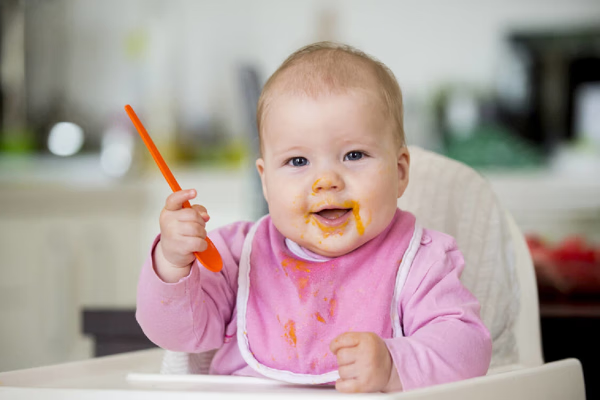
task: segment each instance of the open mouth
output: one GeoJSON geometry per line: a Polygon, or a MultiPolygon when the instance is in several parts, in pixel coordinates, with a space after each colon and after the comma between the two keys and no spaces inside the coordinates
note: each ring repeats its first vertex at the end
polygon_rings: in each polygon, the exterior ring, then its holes
{"type": "Polygon", "coordinates": [[[347,224],[351,215],[352,208],[325,208],[318,211],[313,212],[312,214],[316,221],[318,225],[322,230],[337,229],[341,228],[347,224]]]}
{"type": "Polygon", "coordinates": [[[340,218],[344,216],[352,210],[351,208],[334,208],[332,209],[324,209],[315,213],[317,215],[318,215],[323,218],[328,220],[332,220],[332,221],[340,218]]]}
{"type": "Polygon", "coordinates": [[[364,234],[364,228],[359,211],[359,202],[352,200],[333,203],[329,201],[314,205],[311,211],[306,214],[306,224],[310,221],[321,229],[325,237],[333,234],[337,234],[341,235],[345,232],[345,228],[353,218],[355,227],[359,235],[364,234]]]}

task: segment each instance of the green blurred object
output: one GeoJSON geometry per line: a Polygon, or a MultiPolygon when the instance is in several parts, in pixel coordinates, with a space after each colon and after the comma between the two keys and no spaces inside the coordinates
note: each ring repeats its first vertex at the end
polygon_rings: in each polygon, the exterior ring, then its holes
{"type": "Polygon", "coordinates": [[[452,158],[465,163],[475,168],[503,167],[512,168],[521,168],[538,167],[544,163],[544,158],[541,152],[525,141],[517,137],[507,130],[495,125],[480,125],[468,136],[449,133],[446,146],[446,155],[452,158]]]}
{"type": "Polygon", "coordinates": [[[207,165],[232,166],[240,166],[242,162],[248,154],[248,146],[241,140],[230,140],[218,146],[202,147],[199,150],[196,154],[195,162],[201,163],[207,165]]]}
{"type": "Polygon", "coordinates": [[[219,141],[205,141],[186,146],[179,145],[175,146],[174,153],[174,164],[186,164],[190,163],[195,164],[201,164],[207,166],[228,166],[239,167],[249,155],[249,146],[243,139],[230,139],[219,141]]]}
{"type": "Polygon", "coordinates": [[[24,154],[34,152],[35,146],[34,135],[32,131],[25,128],[20,129],[8,129],[0,132],[0,151],[13,154],[24,154]]]}

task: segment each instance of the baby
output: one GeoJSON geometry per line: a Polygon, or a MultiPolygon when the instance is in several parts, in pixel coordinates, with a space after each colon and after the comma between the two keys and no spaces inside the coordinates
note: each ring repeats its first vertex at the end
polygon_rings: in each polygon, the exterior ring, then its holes
{"type": "Polygon", "coordinates": [[[185,210],[181,204],[196,197],[195,189],[171,193],[160,216],[160,233],[142,270],[138,290],[137,319],[148,338],[161,347],[174,351],[196,353],[218,349],[209,369],[211,374],[267,377],[293,383],[310,384],[334,383],[341,392],[366,392],[406,390],[485,375],[491,359],[491,337],[480,319],[478,302],[459,280],[465,262],[452,237],[421,227],[413,215],[396,207],[408,184],[410,156],[405,144],[401,90],[389,68],[352,47],[325,42],[306,46],[290,56],[268,80],[259,99],[257,114],[262,156],[256,162],[270,214],[255,222],[239,222],[214,230],[208,235],[220,252],[224,265],[220,273],[209,272],[196,261],[193,252],[206,250],[208,211],[199,204],[185,210]]]}

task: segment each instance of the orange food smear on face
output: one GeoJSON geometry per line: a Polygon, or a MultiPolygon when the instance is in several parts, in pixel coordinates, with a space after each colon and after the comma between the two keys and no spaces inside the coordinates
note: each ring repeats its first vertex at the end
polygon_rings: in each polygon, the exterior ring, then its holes
{"type": "Polygon", "coordinates": [[[356,228],[359,235],[363,235],[365,230],[365,228],[362,222],[361,218],[359,214],[359,207],[357,203],[355,208],[354,206],[352,210],[356,223],[356,228]]]}
{"type": "Polygon", "coordinates": [[[318,179],[313,183],[312,187],[312,191],[314,195],[315,194],[317,190],[317,186],[318,182],[322,179],[318,179]]]}
{"type": "Polygon", "coordinates": [[[349,221],[345,221],[342,225],[336,227],[332,227],[324,225],[320,222],[312,217],[310,213],[305,216],[305,224],[311,223],[315,226],[318,226],[321,231],[323,232],[323,236],[326,238],[334,234],[343,235],[343,230],[349,221]]]}
{"type": "Polygon", "coordinates": [[[319,312],[318,312],[314,314],[316,315],[315,316],[318,321],[323,323],[327,323],[326,322],[323,318],[319,312]]]}
{"type": "MultiPolygon", "coordinates": [[[[321,223],[313,217],[311,212],[308,212],[305,216],[305,224],[311,223],[319,227],[319,228],[323,233],[324,237],[326,238],[334,234],[343,235],[343,231],[350,220],[347,220],[339,226],[334,227],[326,226],[321,223]]],[[[342,203],[339,208],[351,209],[353,214],[357,231],[359,235],[364,235],[365,227],[360,216],[360,207],[359,203],[353,200],[349,200],[342,203]]],[[[319,181],[318,179],[313,185],[313,193],[315,186],[319,181]]],[[[332,204],[330,200],[324,202],[324,204],[332,204]]]]}
{"type": "Polygon", "coordinates": [[[294,347],[296,347],[297,340],[296,336],[295,323],[293,320],[288,320],[288,321],[284,326],[284,336],[288,342],[288,343],[294,347]]]}

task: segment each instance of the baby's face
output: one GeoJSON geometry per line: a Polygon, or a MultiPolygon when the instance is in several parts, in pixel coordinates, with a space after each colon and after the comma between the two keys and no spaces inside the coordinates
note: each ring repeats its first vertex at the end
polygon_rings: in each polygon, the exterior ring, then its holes
{"type": "Polygon", "coordinates": [[[398,145],[393,132],[393,126],[384,115],[374,97],[364,92],[350,92],[349,94],[324,96],[317,99],[297,96],[277,96],[264,117],[262,137],[263,157],[256,162],[273,223],[283,235],[315,253],[332,257],[343,255],[357,248],[382,232],[390,223],[396,210],[397,198],[401,196],[408,183],[409,154],[406,148],[398,145]]]}

